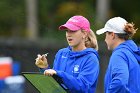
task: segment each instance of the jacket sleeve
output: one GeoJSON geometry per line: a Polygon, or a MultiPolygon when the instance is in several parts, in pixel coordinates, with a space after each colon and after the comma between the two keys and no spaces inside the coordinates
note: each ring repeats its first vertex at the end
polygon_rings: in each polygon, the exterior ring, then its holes
{"type": "Polygon", "coordinates": [[[84,67],[80,73],[79,73],[78,77],[74,77],[63,71],[59,71],[55,70],[57,71],[57,75],[62,78],[62,79],[64,83],[67,87],[69,89],[74,92],[86,93],[85,92],[85,91],[87,92],[90,87],[94,84],[96,87],[96,84],[99,72],[99,65],[98,61],[92,60],[88,61],[87,61],[85,65],[84,66],[84,67]]]}
{"type": "Polygon", "coordinates": [[[128,83],[129,75],[128,65],[126,59],[122,56],[118,55],[114,55],[116,56],[111,57],[110,62],[112,64],[111,67],[111,73],[112,73],[111,75],[112,79],[110,84],[109,85],[108,89],[107,90],[108,92],[106,93],[128,93],[129,89],[127,87],[128,83]]]}
{"type": "Polygon", "coordinates": [[[39,71],[42,73],[44,73],[45,70],[50,69],[50,66],[46,67],[48,68],[39,68],[39,71]]]}

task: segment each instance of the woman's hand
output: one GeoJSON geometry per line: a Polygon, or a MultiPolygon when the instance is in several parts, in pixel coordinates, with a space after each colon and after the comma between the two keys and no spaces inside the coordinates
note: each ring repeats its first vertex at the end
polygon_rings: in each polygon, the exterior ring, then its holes
{"type": "Polygon", "coordinates": [[[48,76],[52,76],[57,74],[58,73],[54,70],[52,69],[48,69],[44,71],[44,75],[48,76]]]}
{"type": "Polygon", "coordinates": [[[36,59],[34,60],[36,60],[35,65],[40,68],[47,68],[48,66],[48,64],[47,59],[45,55],[42,55],[38,54],[36,59]]]}

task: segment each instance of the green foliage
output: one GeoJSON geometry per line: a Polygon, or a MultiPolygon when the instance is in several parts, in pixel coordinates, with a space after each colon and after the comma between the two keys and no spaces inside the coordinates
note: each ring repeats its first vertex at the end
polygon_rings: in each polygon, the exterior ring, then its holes
{"type": "MultiPolygon", "coordinates": [[[[136,28],[139,28],[140,27],[139,21],[140,23],[140,19],[139,15],[140,17],[140,12],[138,11],[140,3],[140,1],[138,0],[128,0],[130,1],[126,0],[112,0],[111,4],[112,10],[113,11],[114,11],[112,15],[113,16],[119,16],[123,17],[131,23],[132,21],[134,23],[136,28]]],[[[140,37],[139,39],[140,35],[140,29],[138,29],[137,33],[136,34],[133,39],[135,39],[138,43],[140,41],[140,37]]]]}
{"type": "MultiPolygon", "coordinates": [[[[83,0],[84,1],[70,1],[72,0],[67,1],[63,0],[54,2],[55,1],[51,1],[52,6],[50,6],[50,3],[49,6],[48,5],[47,7],[45,2],[48,2],[47,1],[43,1],[43,0],[39,3],[42,3],[40,4],[42,8],[40,13],[39,14],[40,25],[39,27],[40,31],[40,35],[44,37],[44,36],[48,37],[52,36],[51,37],[58,39],[63,39],[61,40],[65,39],[65,36],[61,36],[64,34],[59,34],[58,30],[59,26],[63,24],[71,17],[75,15],[82,15],[89,19],[90,20],[92,19],[95,14],[94,11],[95,13],[94,9],[95,10],[93,5],[92,2],[93,2],[92,0],[88,0],[88,2],[83,0]],[[56,36],[53,34],[52,33],[58,34],[56,36]],[[43,9],[44,6],[44,11],[43,9]],[[49,8],[51,7],[51,9],[49,8]],[[45,11],[47,12],[44,12],[45,11]]],[[[92,24],[92,21],[91,22],[92,24]]]]}
{"type": "MultiPolygon", "coordinates": [[[[52,38],[60,39],[60,37],[64,38],[63,34],[59,34],[58,30],[58,27],[66,22],[71,16],[78,15],[82,15],[84,16],[90,21],[91,25],[91,29],[95,30],[99,25],[96,27],[95,22],[94,24],[95,20],[96,12],[95,10],[96,6],[96,0],[50,0],[52,1],[46,0],[38,0],[38,12],[39,32],[39,36],[44,38],[52,36],[52,38]],[[57,35],[53,37],[54,34],[58,34],[59,35],[57,35]]],[[[27,18],[26,11],[26,0],[0,0],[0,35],[3,36],[11,36],[16,33],[17,34],[21,36],[24,36],[26,33],[26,27],[27,23],[26,16],[27,18]]],[[[138,11],[140,3],[140,1],[138,0],[115,0],[111,0],[110,3],[111,7],[110,5],[109,17],[118,16],[124,17],[124,18],[130,22],[133,22],[137,28],[140,26],[139,21],[140,23],[140,17],[139,19],[140,13],[138,11]]],[[[135,35],[134,39],[139,40],[140,35],[140,31],[138,30],[136,35],[135,35]]]]}
{"type": "Polygon", "coordinates": [[[11,31],[16,30],[20,30],[24,29],[25,21],[25,13],[24,9],[26,9],[22,6],[24,6],[24,4],[23,0],[22,1],[16,0],[0,0],[0,12],[1,10],[0,15],[0,35],[7,34],[5,35],[9,35],[14,32],[11,31]]]}

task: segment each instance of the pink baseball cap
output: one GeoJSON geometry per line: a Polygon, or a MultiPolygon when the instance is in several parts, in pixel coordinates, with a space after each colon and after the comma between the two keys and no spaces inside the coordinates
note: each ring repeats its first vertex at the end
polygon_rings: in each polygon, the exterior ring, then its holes
{"type": "Polygon", "coordinates": [[[59,29],[62,30],[68,29],[72,31],[83,30],[88,31],[86,32],[90,32],[90,24],[88,20],[84,17],[79,15],[75,16],[74,16],[69,19],[65,24],[60,26],[59,29]]]}

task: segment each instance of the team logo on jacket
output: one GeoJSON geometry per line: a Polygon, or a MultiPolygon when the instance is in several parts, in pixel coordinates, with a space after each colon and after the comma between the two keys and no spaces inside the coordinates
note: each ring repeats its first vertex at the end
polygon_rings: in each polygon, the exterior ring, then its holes
{"type": "Polygon", "coordinates": [[[74,73],[79,73],[79,65],[75,65],[74,68],[74,73]]]}
{"type": "Polygon", "coordinates": [[[67,57],[62,55],[62,58],[67,58],[67,57]]]}

